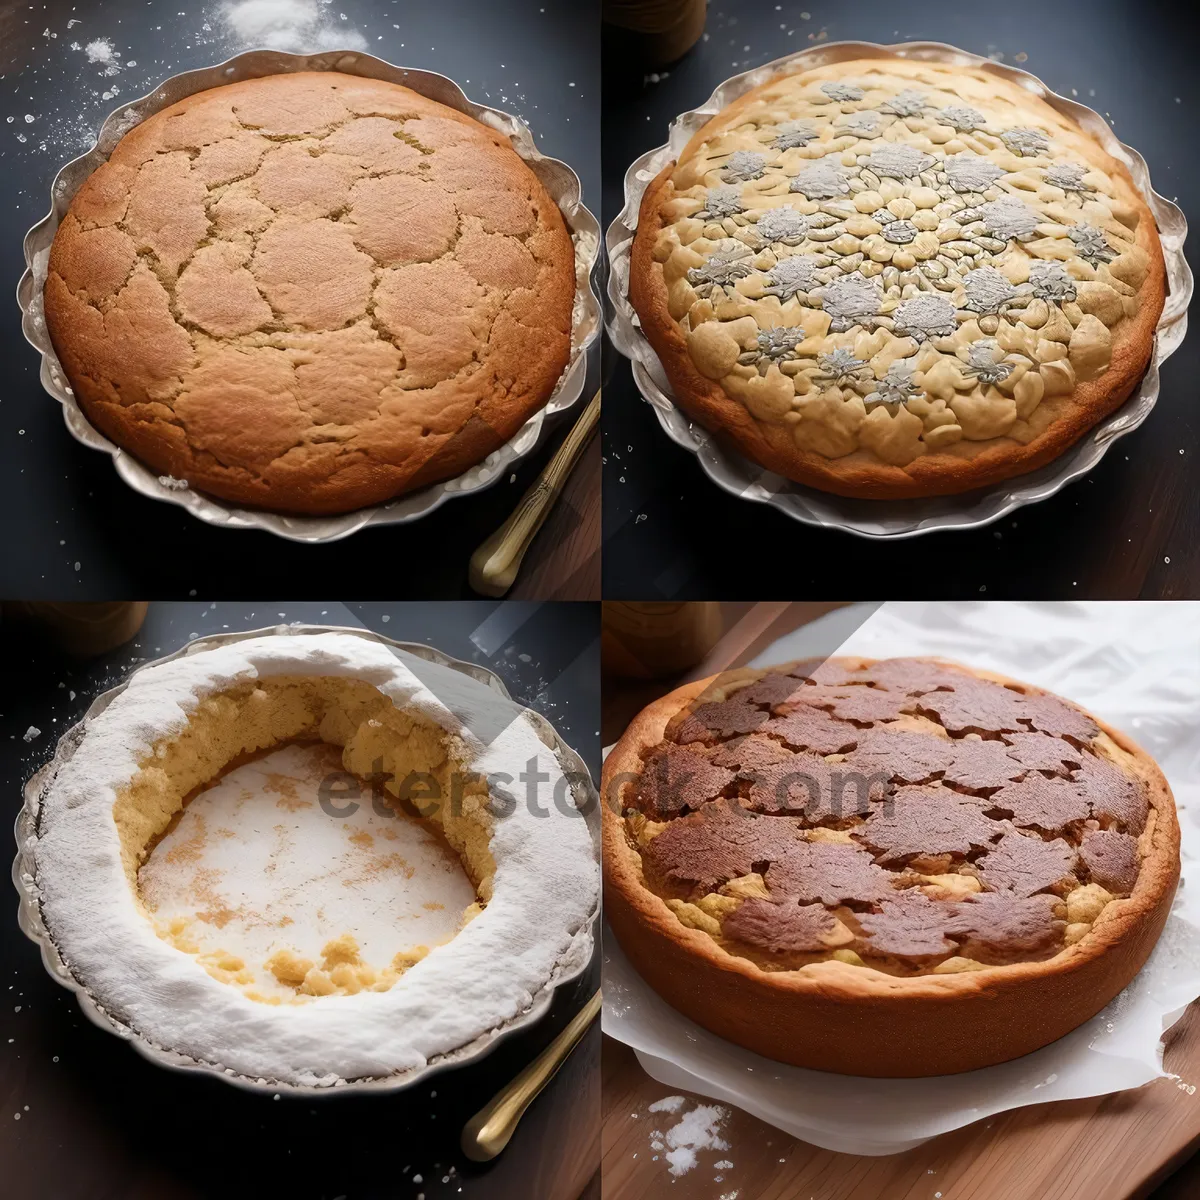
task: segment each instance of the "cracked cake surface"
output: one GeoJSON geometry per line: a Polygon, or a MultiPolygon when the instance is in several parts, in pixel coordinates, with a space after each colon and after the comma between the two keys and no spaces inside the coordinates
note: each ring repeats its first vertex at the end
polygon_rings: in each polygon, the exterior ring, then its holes
{"type": "Polygon", "coordinates": [[[630,297],[683,409],[757,462],[790,478],[842,494],[881,498],[953,493],[1029,471],[1051,460],[1126,399],[1148,363],[1165,293],[1165,268],[1153,216],[1123,166],[1084,130],[1030,91],[981,69],[894,60],[847,61],[777,78],[750,91],[706,123],[644,193],[631,264],[630,297]]]}
{"type": "Polygon", "coordinates": [[[39,807],[34,879],[45,928],[72,976],[110,1017],[155,1046],[249,1078],[316,1086],[410,1072],[507,1027],[558,975],[589,956],[600,881],[593,840],[556,755],[522,709],[472,678],[353,635],[330,633],[249,638],[142,669],[102,712],[88,720],[77,748],[51,778],[39,807]],[[351,828],[333,810],[305,818],[325,823],[326,868],[287,860],[298,852],[297,833],[277,811],[273,789],[295,807],[296,781],[307,769],[340,808],[348,783],[364,807],[399,821],[422,821],[407,856],[383,853],[355,869],[406,874],[413,897],[452,904],[446,915],[405,921],[403,897],[396,891],[392,922],[372,905],[385,903],[382,884],[348,893],[335,856],[351,828]],[[276,771],[286,755],[316,757],[260,791],[237,792],[249,769],[276,771]],[[250,834],[235,846],[233,800],[260,808],[257,849],[250,834]],[[533,764],[543,787],[534,797],[504,786],[533,764]],[[434,877],[433,852],[457,858],[461,884],[434,877]],[[205,851],[204,813],[215,817],[210,839],[225,848],[205,851]],[[440,844],[422,857],[414,840],[434,837],[440,844]],[[223,780],[227,813],[213,808],[223,780]],[[320,888],[346,892],[321,903],[320,888]],[[417,944],[422,929],[433,929],[430,944],[417,944]]]}
{"type": "Polygon", "coordinates": [[[575,280],[573,247],[562,216],[538,179],[500,133],[399,85],[334,72],[272,75],[201,92],[153,115],[130,131],[76,194],[52,245],[44,305],[53,344],[84,412],[101,431],[156,470],[230,501],[283,511],[329,513],[352,510],[461,473],[504,443],[550,396],[569,360],[575,280]]]}
{"type": "Polygon", "coordinates": [[[1129,740],[1074,704],[1035,688],[936,659],[844,659],[729,672],[666,697],[639,715],[605,764],[606,913],[633,963],[668,1000],[701,1024],[773,1058],[859,1074],[936,1074],[1014,1057],[1055,1038],[1097,1012],[1136,972],[1161,928],[1178,876],[1178,827],[1169,789],[1152,761],[1129,740]],[[1056,997],[1062,1011],[1021,1030],[984,1029],[1005,999],[1036,1006],[1042,987],[1056,997]],[[869,1033],[853,1023],[857,1019],[930,1020],[915,1032],[912,1059],[888,1045],[886,1027],[869,1033]],[[857,1029],[852,1045],[836,1044],[841,1024],[857,1029]],[[817,1020],[833,1047],[815,1046],[817,1020]],[[943,1021],[944,1045],[928,1048],[943,1021]]]}

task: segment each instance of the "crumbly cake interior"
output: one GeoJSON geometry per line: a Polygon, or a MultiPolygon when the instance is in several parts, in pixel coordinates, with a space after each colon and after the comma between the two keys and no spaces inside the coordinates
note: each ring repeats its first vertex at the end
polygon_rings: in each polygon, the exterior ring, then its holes
{"type": "Polygon", "coordinates": [[[1132,893],[1153,837],[1156,814],[1135,761],[1082,711],[1057,697],[993,681],[933,660],[891,659],[872,664],[806,663],[774,670],[731,672],[669,723],[663,742],[644,750],[642,771],[623,797],[626,835],[640,858],[644,884],[665,901],[681,922],[708,935],[723,949],[769,970],[792,970],[831,959],[900,976],[949,973],[1049,959],[1084,938],[1114,902],[1132,893]]]}
{"type": "Polygon", "coordinates": [[[881,62],[836,65],[783,78],[761,90],[754,102],[715,119],[705,140],[680,157],[653,254],[662,269],[670,316],[683,327],[692,364],[763,424],[788,426],[798,447],[834,460],[859,450],[901,468],[929,452],[968,453],[970,445],[1004,437],[1027,445],[1068,409],[1075,387],[1101,377],[1114,359],[1114,344],[1138,312],[1152,259],[1143,245],[1145,210],[1097,143],[1041,101],[981,73],[941,65],[881,62]]]}
{"type": "Polygon", "coordinates": [[[126,877],[138,903],[160,937],[197,958],[210,975],[265,1003],[281,1003],[278,985],[290,993],[286,1000],[305,1004],[318,996],[388,990],[403,973],[428,953],[428,946],[405,947],[385,964],[364,962],[352,928],[325,944],[318,962],[283,947],[264,964],[275,982],[269,995],[255,981],[253,966],[231,953],[200,949],[184,921],[158,921],[142,890],[139,873],[188,801],[234,764],[265,750],[290,743],[319,742],[336,748],[342,769],[362,782],[363,794],[371,795],[371,782],[383,774],[382,787],[402,820],[420,820],[418,813],[432,810],[423,820],[432,826],[459,858],[478,898],[463,913],[459,928],[479,913],[491,897],[495,867],[490,850],[491,821],[486,780],[464,768],[454,738],[434,723],[401,708],[368,683],[344,677],[276,675],[211,695],[199,702],[182,731],[158,741],[113,807],[126,877]]]}

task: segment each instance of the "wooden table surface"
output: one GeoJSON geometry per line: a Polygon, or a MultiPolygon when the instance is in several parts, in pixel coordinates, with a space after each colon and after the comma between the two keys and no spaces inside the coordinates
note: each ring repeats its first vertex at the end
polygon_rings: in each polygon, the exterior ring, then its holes
{"type": "MultiPolygon", "coordinates": [[[[1160,1079],[1139,1089],[1097,1098],[1028,1107],[979,1122],[933,1140],[902,1155],[862,1157],[822,1150],[797,1140],[746,1113],[732,1109],[722,1131],[728,1150],[699,1152],[697,1167],[676,1177],[651,1145],[651,1130],[667,1130],[679,1115],[649,1112],[647,1107],[674,1092],[645,1074],[631,1049],[606,1035],[602,1053],[602,1170],[605,1200],[873,1200],[1126,1200],[1153,1196],[1155,1200],[1193,1200],[1200,1195],[1200,1160],[1187,1162],[1200,1143],[1200,1014],[1194,1006],[1169,1033],[1164,1067],[1179,1079],[1160,1079]]],[[[684,681],[748,662],[778,638],[833,607],[819,604],[723,604],[724,636],[703,663],[673,679],[652,681],[604,678],[601,733],[604,746],[611,745],[640,708],[684,681]]],[[[690,1096],[688,1106],[713,1101],[690,1096]]]]}
{"type": "MultiPolygon", "coordinates": [[[[799,1141],[734,1108],[720,1132],[729,1149],[700,1152],[696,1168],[674,1177],[662,1156],[655,1160],[649,1131],[668,1128],[678,1117],[648,1112],[648,1106],[674,1092],[645,1074],[631,1049],[609,1037],[603,1039],[602,1063],[604,1200],[608,1200],[778,1200],[1129,1200],[1152,1195],[1154,1188],[1197,1148],[1200,1137],[1200,1097],[1180,1086],[1200,1079],[1200,1018],[1194,1008],[1172,1032],[1165,1067],[1181,1080],[1160,1079],[1138,1090],[1097,1098],[1027,1107],[969,1125],[902,1154],[883,1157],[862,1157],[822,1150],[799,1141]],[[716,1169],[717,1161],[732,1162],[732,1167],[716,1169]]],[[[1161,1189],[1161,1200],[1181,1200],[1198,1195],[1195,1171],[1185,1171],[1161,1189]]]]}
{"type": "MultiPolygon", "coordinates": [[[[597,600],[600,596],[601,500],[601,445],[599,436],[593,436],[568,479],[562,493],[527,552],[517,578],[506,599],[567,600],[597,600]]],[[[583,412],[583,401],[572,411],[571,418],[577,420],[583,412]]],[[[565,428],[554,440],[555,449],[568,432],[565,428]]],[[[495,522],[498,527],[508,514],[506,510],[495,522]]],[[[515,507],[518,497],[513,496],[509,507],[515,507]]]]}

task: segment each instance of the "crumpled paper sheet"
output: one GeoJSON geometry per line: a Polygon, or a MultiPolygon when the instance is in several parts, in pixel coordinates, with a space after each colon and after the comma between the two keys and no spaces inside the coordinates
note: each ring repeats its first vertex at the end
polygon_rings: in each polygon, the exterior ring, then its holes
{"type": "Polygon", "coordinates": [[[1135,981],[1094,1019],[1048,1047],[1012,1062],[965,1074],[919,1079],[865,1079],[790,1067],[745,1051],[689,1021],[654,994],[627,962],[611,933],[605,938],[603,1031],[632,1047],[648,1074],[671,1089],[686,1090],[736,1106],[806,1142],[835,1151],[864,1155],[896,1154],[953,1129],[1025,1105],[1107,1094],[1140,1086],[1163,1075],[1161,1036],[1200,994],[1200,667],[1200,604],[1177,602],[1037,604],[960,603],[887,603],[846,636],[850,625],[870,609],[837,611],[777,641],[751,665],[765,666],[812,654],[846,653],[870,656],[937,655],[1003,673],[1067,696],[1131,736],[1156,758],[1172,785],[1182,826],[1183,879],[1160,943],[1135,981]]]}

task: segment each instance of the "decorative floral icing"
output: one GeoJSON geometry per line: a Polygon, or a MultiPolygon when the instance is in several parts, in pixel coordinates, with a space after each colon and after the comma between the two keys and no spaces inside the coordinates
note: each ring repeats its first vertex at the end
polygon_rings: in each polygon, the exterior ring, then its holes
{"type": "Polygon", "coordinates": [[[813,256],[795,255],[781,260],[767,272],[768,286],[763,290],[769,294],[776,295],[782,301],[788,300],[801,293],[810,291],[816,284],[816,272],[819,262],[813,256]]]}
{"type": "Polygon", "coordinates": [[[724,179],[729,182],[747,181],[759,178],[763,175],[765,167],[765,160],[763,155],[750,151],[739,150],[734,152],[730,157],[722,174],[724,179]]]}
{"type": "Polygon", "coordinates": [[[848,193],[851,189],[846,173],[836,161],[823,160],[802,168],[790,181],[790,190],[804,195],[810,200],[826,200],[848,193]]]}
{"type": "Polygon", "coordinates": [[[984,128],[988,122],[986,116],[978,110],[966,105],[952,105],[942,110],[938,115],[940,123],[948,125],[960,132],[971,132],[984,128]]]}
{"type": "Polygon", "coordinates": [[[791,208],[781,207],[767,210],[760,218],[757,224],[758,232],[762,238],[769,242],[781,241],[796,244],[803,241],[808,231],[808,219],[802,214],[791,208]]]}
{"type": "Polygon", "coordinates": [[[821,90],[829,99],[840,102],[847,102],[860,100],[864,97],[862,89],[851,84],[835,82],[830,82],[821,84],[821,90]]]}
{"type": "Polygon", "coordinates": [[[920,343],[934,336],[952,337],[956,330],[956,309],[953,302],[938,293],[926,293],[901,302],[895,311],[894,328],[897,333],[911,338],[920,343]]]}
{"type": "Polygon", "coordinates": [[[708,189],[702,214],[706,217],[720,219],[743,212],[744,208],[739,187],[732,184],[726,184],[708,189]]]}
{"type": "Polygon", "coordinates": [[[925,94],[914,89],[904,89],[880,106],[880,111],[900,117],[907,117],[918,116],[929,105],[925,94]]]}
{"type": "Polygon", "coordinates": [[[798,121],[794,122],[786,122],[778,127],[776,135],[772,142],[773,147],[778,150],[785,150],[804,146],[818,138],[819,134],[811,121],[798,121]]]}
{"type": "Polygon", "coordinates": [[[1083,131],[1023,90],[985,74],[933,64],[870,62],[842,63],[775,81],[727,119],[715,117],[706,135],[676,166],[656,246],[672,317],[682,326],[695,367],[762,422],[785,425],[800,448],[832,459],[860,451],[897,467],[960,442],[1005,438],[1029,443],[1055,420],[1078,385],[1102,376],[1111,363],[1114,330],[1137,314],[1151,258],[1137,239],[1144,210],[1102,150],[1083,131]]]}
{"type": "Polygon", "coordinates": [[[1075,163],[1059,162],[1051,165],[1047,170],[1045,176],[1046,182],[1054,186],[1070,191],[1082,192],[1090,190],[1083,182],[1087,169],[1083,166],[1075,163]]]}
{"type": "Polygon", "coordinates": [[[967,272],[963,279],[966,296],[964,307],[982,315],[1001,313],[1019,296],[1018,290],[1002,272],[991,266],[984,266],[967,272]]]}
{"type": "Polygon", "coordinates": [[[765,374],[770,363],[778,363],[796,357],[796,349],[805,336],[804,330],[799,328],[777,327],[763,330],[757,334],[756,348],[741,357],[757,364],[761,375],[765,374]]]}

